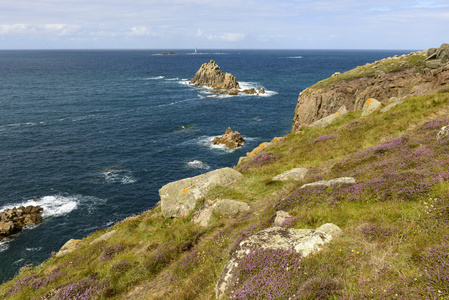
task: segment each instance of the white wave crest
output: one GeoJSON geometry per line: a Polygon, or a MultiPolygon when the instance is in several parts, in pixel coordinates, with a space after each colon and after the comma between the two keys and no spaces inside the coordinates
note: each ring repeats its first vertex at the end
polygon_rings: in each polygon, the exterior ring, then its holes
{"type": "MultiPolygon", "coordinates": [[[[38,199],[34,199],[14,204],[10,204],[0,208],[0,212],[5,209],[22,206],[27,206],[31,205],[35,206],[40,205],[43,209],[42,218],[55,217],[62,216],[68,214],[74,210],[77,209],[80,204],[84,202],[97,202],[101,200],[94,197],[79,195],[72,195],[68,196],[64,195],[48,195],[50,196],[45,196],[38,199]]],[[[28,227],[31,229],[32,227],[28,227]]]]}
{"type": "Polygon", "coordinates": [[[107,183],[111,183],[130,184],[134,183],[137,181],[130,170],[122,169],[109,169],[102,171],[101,174],[104,178],[104,179],[107,183]]]}
{"type": "Polygon", "coordinates": [[[291,56],[293,57],[288,57],[286,58],[293,59],[301,59],[304,57],[300,56],[291,56]]]}
{"type": "Polygon", "coordinates": [[[199,160],[195,160],[191,161],[186,164],[188,168],[202,169],[207,170],[211,168],[208,164],[203,162],[199,160]]]}
{"type": "Polygon", "coordinates": [[[164,76],[155,76],[153,77],[147,77],[143,79],[145,80],[159,80],[164,78],[164,76]]]}
{"type": "Polygon", "coordinates": [[[4,240],[0,242],[0,253],[7,250],[9,247],[8,239],[4,239],[4,240]]]}

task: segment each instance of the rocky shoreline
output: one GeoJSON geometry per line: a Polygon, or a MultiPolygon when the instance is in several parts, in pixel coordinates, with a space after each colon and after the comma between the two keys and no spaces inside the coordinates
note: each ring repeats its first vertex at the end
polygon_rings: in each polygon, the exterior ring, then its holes
{"type": "Polygon", "coordinates": [[[0,241],[7,237],[8,237],[21,231],[25,226],[36,225],[42,221],[42,216],[43,208],[40,206],[30,206],[25,207],[21,206],[17,208],[15,207],[11,209],[6,209],[0,213],[0,241]]]}

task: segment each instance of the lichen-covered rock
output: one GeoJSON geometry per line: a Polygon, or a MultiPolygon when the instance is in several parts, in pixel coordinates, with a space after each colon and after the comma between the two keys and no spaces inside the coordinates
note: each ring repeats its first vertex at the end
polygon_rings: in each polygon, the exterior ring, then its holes
{"type": "Polygon", "coordinates": [[[240,88],[239,84],[236,79],[232,74],[222,72],[219,66],[212,59],[210,62],[202,65],[190,82],[192,84],[211,87],[217,90],[231,90],[240,88]]]}
{"type": "Polygon", "coordinates": [[[257,233],[242,241],[237,248],[232,254],[221,275],[216,287],[216,297],[221,298],[224,296],[231,296],[233,292],[240,284],[239,279],[238,268],[239,262],[248,254],[252,251],[263,249],[277,249],[292,250],[300,254],[305,257],[318,251],[328,242],[342,234],[341,228],[331,223],[326,223],[315,230],[309,229],[292,229],[277,227],[268,228],[257,233]]]}
{"type": "Polygon", "coordinates": [[[184,179],[166,184],[158,191],[161,199],[161,206],[162,212],[165,218],[182,217],[187,215],[195,208],[197,201],[205,197],[208,192],[213,188],[217,186],[223,186],[228,185],[242,178],[242,174],[235,170],[230,168],[223,168],[193,177],[184,179]]]}
{"type": "Polygon", "coordinates": [[[79,247],[80,240],[74,239],[70,239],[64,244],[56,254],[55,256],[58,257],[65,255],[73,251],[79,247]]]}
{"type": "Polygon", "coordinates": [[[304,168],[294,168],[274,177],[272,180],[273,181],[277,181],[296,180],[300,180],[304,179],[307,173],[308,173],[308,169],[304,168]]]}
{"type": "Polygon", "coordinates": [[[226,147],[230,149],[234,149],[242,146],[245,140],[244,139],[238,131],[235,131],[228,127],[224,134],[223,133],[222,137],[217,137],[213,139],[212,143],[216,145],[221,144],[225,145],[226,147]]]}
{"type": "Polygon", "coordinates": [[[243,202],[234,200],[224,199],[219,199],[212,201],[207,201],[203,208],[194,214],[193,219],[193,223],[198,223],[202,226],[208,226],[211,216],[214,214],[221,216],[230,217],[234,217],[240,213],[244,212],[248,212],[250,210],[250,206],[243,202]]]}
{"type": "Polygon", "coordinates": [[[368,98],[370,99],[367,99],[363,107],[362,112],[362,117],[365,116],[367,116],[371,114],[376,111],[381,109],[382,103],[379,101],[373,98],[368,98]]]}

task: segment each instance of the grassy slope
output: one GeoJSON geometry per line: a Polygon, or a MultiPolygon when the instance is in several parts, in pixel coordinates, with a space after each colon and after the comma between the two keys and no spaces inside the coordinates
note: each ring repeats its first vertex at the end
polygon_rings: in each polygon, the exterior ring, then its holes
{"type": "MultiPolygon", "coordinates": [[[[263,150],[273,152],[275,159],[242,171],[244,179],[232,186],[213,189],[208,198],[229,198],[247,202],[254,209],[252,214],[233,219],[215,216],[210,226],[205,229],[190,222],[191,217],[165,220],[161,215],[160,207],[129,218],[107,229],[96,232],[81,241],[77,250],[62,257],[53,257],[38,266],[23,269],[17,277],[0,286],[0,299],[73,299],[94,297],[117,299],[214,299],[214,287],[229,256],[230,251],[241,239],[258,230],[271,225],[276,210],[287,210],[296,218],[288,225],[296,228],[314,228],[329,222],[339,225],[345,234],[331,243],[320,253],[302,260],[301,265],[305,275],[296,277],[288,283],[286,299],[298,290],[304,299],[362,299],[409,299],[449,297],[449,198],[447,191],[449,184],[449,142],[437,142],[436,135],[441,127],[449,124],[449,94],[447,87],[428,96],[408,98],[406,102],[385,113],[376,113],[361,120],[359,112],[349,113],[328,128],[305,128],[300,132],[288,134],[284,139],[263,150]],[[354,186],[341,186],[325,189],[298,189],[303,183],[352,175],[359,182],[354,186]],[[270,178],[294,167],[305,167],[311,170],[303,182],[272,182],[270,178]],[[90,244],[94,239],[111,230],[117,231],[109,240],[90,244]],[[317,142],[317,137],[337,135],[317,142]]],[[[407,56],[416,67],[418,62],[407,56]]],[[[259,288],[258,294],[266,292],[263,288],[259,288]]],[[[247,289],[255,288],[248,284],[247,289]]]]}

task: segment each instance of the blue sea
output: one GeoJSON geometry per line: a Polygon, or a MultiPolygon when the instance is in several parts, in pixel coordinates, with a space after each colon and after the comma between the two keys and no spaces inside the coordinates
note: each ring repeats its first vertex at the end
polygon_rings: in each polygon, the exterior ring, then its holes
{"type": "Polygon", "coordinates": [[[162,50],[35,50],[31,51],[0,51],[0,210],[22,205],[41,205],[44,209],[44,221],[0,243],[0,282],[10,279],[25,264],[39,264],[71,238],[80,239],[99,229],[108,227],[126,217],[152,208],[159,201],[158,190],[167,183],[213,170],[236,165],[239,158],[261,143],[286,134],[290,131],[298,94],[307,87],[337,72],[343,72],[360,65],[387,57],[409,53],[409,50],[388,51],[298,50],[201,50],[195,55],[192,50],[175,50],[175,55],[161,55],[162,50]],[[232,73],[244,88],[265,88],[267,94],[230,96],[209,94],[207,88],[190,85],[189,81],[202,64],[215,60],[223,71],[232,73]],[[228,126],[239,131],[247,141],[241,149],[231,150],[210,144],[213,137],[222,135],[228,126]]]}

